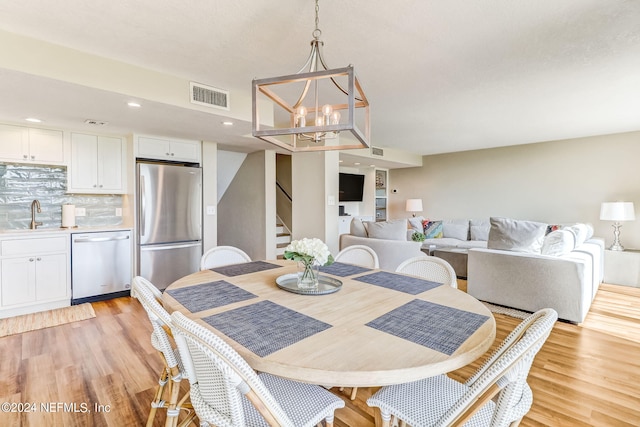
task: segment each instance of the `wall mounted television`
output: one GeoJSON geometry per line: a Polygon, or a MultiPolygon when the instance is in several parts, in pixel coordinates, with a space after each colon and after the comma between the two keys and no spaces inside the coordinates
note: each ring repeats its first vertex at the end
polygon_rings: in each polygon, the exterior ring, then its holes
{"type": "Polygon", "coordinates": [[[359,202],[363,201],[363,193],[365,176],[358,174],[339,173],[339,202],[359,202]]]}

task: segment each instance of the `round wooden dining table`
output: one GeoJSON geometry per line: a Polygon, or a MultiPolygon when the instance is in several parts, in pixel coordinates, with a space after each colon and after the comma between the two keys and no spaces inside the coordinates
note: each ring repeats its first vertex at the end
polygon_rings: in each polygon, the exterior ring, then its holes
{"type": "Polygon", "coordinates": [[[279,288],[276,283],[277,278],[296,273],[296,262],[284,260],[268,260],[233,265],[194,273],[172,283],[163,294],[163,301],[169,312],[177,310],[213,331],[233,347],[255,370],[303,382],[328,386],[365,387],[404,383],[453,371],[474,361],[487,351],[495,339],[496,326],[494,317],[482,303],[466,293],[448,286],[400,274],[337,263],[321,269],[320,274],[343,283],[337,292],[320,295],[302,295],[279,288]]]}

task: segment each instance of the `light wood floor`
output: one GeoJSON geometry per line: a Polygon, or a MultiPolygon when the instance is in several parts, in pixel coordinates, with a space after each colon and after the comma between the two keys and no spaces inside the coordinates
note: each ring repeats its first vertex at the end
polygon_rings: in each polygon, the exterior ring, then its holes
{"type": "MultiPolygon", "coordinates": [[[[0,338],[0,401],[36,403],[37,412],[19,414],[0,412],[0,426],[135,426],[144,425],[161,363],[149,341],[150,326],[145,314],[137,302],[127,297],[93,304],[97,318],[51,328],[0,338]],[[53,403],[58,412],[42,412],[41,403],[53,403]],[[110,405],[109,412],[95,412],[96,405],[110,405]]],[[[534,394],[534,405],[521,426],[640,426],[640,289],[618,286],[602,285],[586,321],[581,326],[559,322],[535,361],[528,379],[534,394]]],[[[372,414],[365,402],[373,390],[364,388],[359,390],[356,400],[337,412],[336,427],[373,427],[372,414]]],[[[518,323],[517,319],[497,315],[497,343],[518,323]]],[[[464,380],[482,360],[450,375],[464,380]]],[[[161,416],[154,425],[163,425],[161,416]]]]}

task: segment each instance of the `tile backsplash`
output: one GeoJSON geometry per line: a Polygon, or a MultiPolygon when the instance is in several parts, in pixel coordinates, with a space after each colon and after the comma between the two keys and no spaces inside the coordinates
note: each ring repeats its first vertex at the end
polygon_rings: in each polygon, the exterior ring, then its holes
{"type": "Polygon", "coordinates": [[[78,208],[86,208],[86,217],[76,217],[76,223],[79,227],[88,226],[109,226],[122,224],[122,217],[116,215],[116,208],[122,208],[123,202],[123,195],[66,194],[67,180],[67,171],[65,166],[54,166],[11,164],[0,163],[0,229],[28,229],[31,221],[31,204],[34,199],[39,200],[42,213],[36,213],[36,220],[44,224],[38,228],[61,228],[62,204],[73,204],[78,208]]]}

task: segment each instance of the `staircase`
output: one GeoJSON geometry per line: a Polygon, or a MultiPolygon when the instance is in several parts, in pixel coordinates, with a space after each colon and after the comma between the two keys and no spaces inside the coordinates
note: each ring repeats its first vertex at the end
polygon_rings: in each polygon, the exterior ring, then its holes
{"type": "Polygon", "coordinates": [[[286,228],[278,219],[276,223],[276,254],[278,259],[283,259],[284,251],[291,241],[291,236],[290,232],[286,228]]]}

